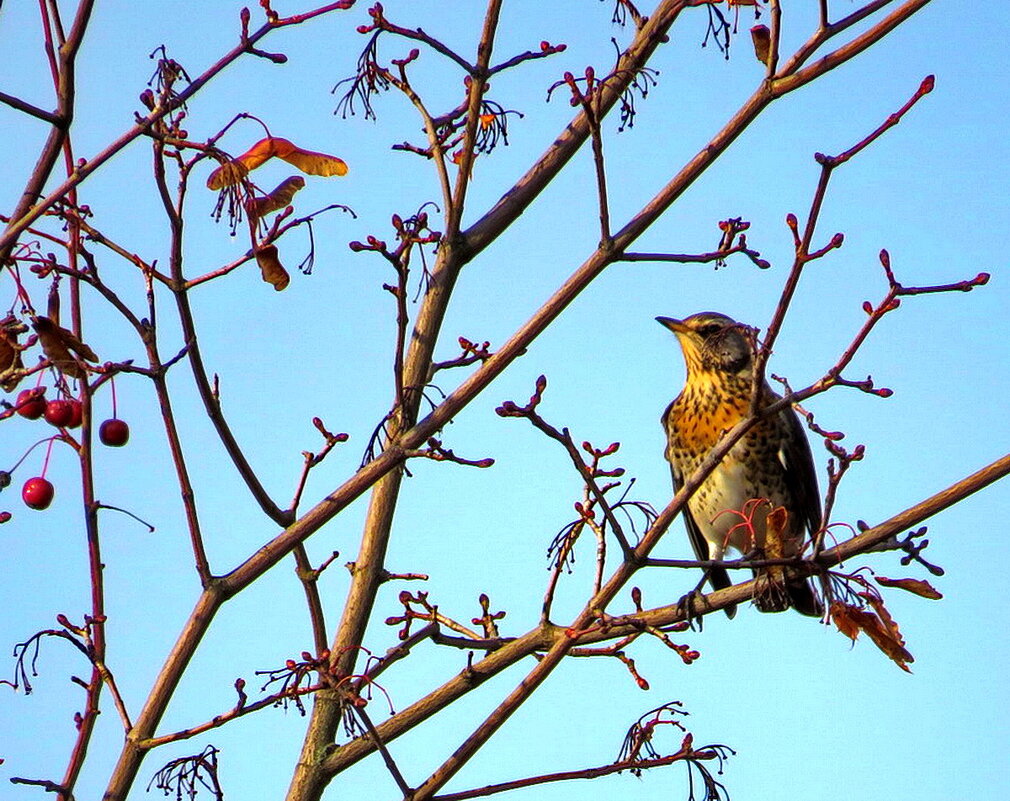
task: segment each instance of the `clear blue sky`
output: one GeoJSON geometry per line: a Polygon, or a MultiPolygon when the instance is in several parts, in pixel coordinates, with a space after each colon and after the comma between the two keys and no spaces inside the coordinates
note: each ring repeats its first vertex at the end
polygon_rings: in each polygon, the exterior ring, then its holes
{"type": "MultiPolygon", "coordinates": [[[[868,448],[843,485],[833,520],[879,522],[1003,455],[1010,440],[1006,278],[1008,22],[1004,5],[934,3],[854,62],[775,104],[638,244],[637,249],[693,253],[717,247],[717,220],[739,215],[752,222],[748,241],[774,264],[767,272],[735,259],[726,267],[634,263],[613,266],[443,434],[446,445],[467,458],[496,457],[493,470],[417,463],[401,497],[389,569],[430,574],[426,588],[444,613],[465,620],[479,614],[478,593],[508,612],[501,632],[515,636],[535,625],[547,576],[544,549],[571,514],[581,488],[565,454],[523,422],[494,416],[502,399],[526,400],[541,372],[551,382],[541,413],[582,441],[623,443],[617,461],[637,478],[633,495],[662,508],[672,496],[658,417],[684,380],[677,344],[653,319],[715,309],[762,328],[769,320],[792,257],[786,213],[805,217],[818,175],[813,152],[839,153],[871,131],[933,72],[937,88],[893,130],[833,177],[818,240],[844,231],[845,245],[806,273],[771,364],[798,388],[816,379],[835,361],[865,317],[859,306],[887,290],[876,255],[887,247],[899,280],[908,285],[942,283],[991,272],[991,284],[970,294],[910,298],[881,324],[847,374],[893,388],[888,401],[841,389],[808,403],[821,424],[868,448]]],[[[906,676],[873,647],[794,614],[760,615],[750,608],[680,637],[703,654],[690,668],[657,644],[641,642],[630,651],[652,689],[642,693],[617,660],[571,660],[447,789],[611,762],[637,715],[671,699],[684,702],[696,743],[722,742],[738,750],[722,777],[735,800],[1006,798],[1010,651],[1002,613],[1009,541],[1002,532],[1010,485],[1003,483],[931,521],[929,557],[945,568],[939,603],[891,590],[886,599],[917,661],[906,676]]],[[[310,277],[293,270],[308,244],[300,231],[281,244],[293,283],[276,294],[249,265],[193,294],[208,369],[220,374],[225,411],[267,487],[283,504],[291,495],[305,450],[319,446],[311,417],[352,436],[311,476],[305,502],[320,498],[355,470],[368,436],[392,400],[393,302],[380,286],[393,277],[378,257],[352,254],[346,243],[373,234],[391,241],[390,214],[408,215],[439,194],[430,165],[389,145],[419,138],[420,123],[407,102],[392,92],[377,101],[378,122],[334,116],[333,84],[353,72],[368,4],[268,37],[262,47],[289,55],[284,67],[249,57],[219,77],[189,106],[189,135],[205,139],[242,110],[264,118],[274,134],[347,160],[346,178],[308,178],[297,211],[346,203],[359,217],[330,213],[315,228],[317,257],[310,277]]],[[[120,413],[134,429],[128,448],[98,450],[99,498],[156,524],[154,535],[123,515],[103,515],[110,660],[131,710],[137,709],[199,591],[152,393],[140,377],[118,381],[120,413]]],[[[619,227],[709,139],[763,75],[746,37],[752,15],[744,11],[729,62],[711,44],[703,50],[705,10],[691,11],[652,64],[661,72],[632,129],[618,135],[611,120],[606,143],[613,219],[619,227]]],[[[463,272],[437,355],[450,359],[457,335],[499,346],[593,250],[598,238],[591,162],[585,151],[509,232],[463,272]]],[[[160,44],[195,77],[237,40],[239,2],[98,3],[80,62],[75,151],[89,157],[131,124],[160,44]]],[[[510,121],[509,146],[477,160],[467,219],[476,220],[551,142],[572,113],[563,96],[543,103],[549,84],[592,63],[602,73],[613,60],[610,2],[512,0],[506,3],[497,53],[506,56],[550,40],[570,49],[495,78],[490,97],[526,116],[510,121]]],[[[17,490],[43,458],[33,453],[0,500],[15,518],[0,528],[0,644],[7,648],[64,615],[79,621],[88,607],[83,534],[73,458],[57,448],[49,471],[58,496],[47,513],[24,509],[17,490]]],[[[233,679],[278,665],[312,645],[301,590],[286,560],[220,614],[159,731],[192,725],[233,705],[233,679]]],[[[33,696],[0,692],[0,783],[13,775],[59,779],[82,692],[67,679],[88,669],[64,643],[46,641],[33,696]]],[[[216,445],[184,366],[171,373],[213,566],[224,573],[275,534],[216,445]]],[[[227,799],[283,798],[306,722],[292,710],[271,710],[150,756],[131,797],[137,799],[157,766],[215,743],[227,799]]],[[[81,189],[101,228],[147,259],[166,263],[166,227],[151,181],[149,147],[138,141],[81,189]]],[[[522,664],[390,747],[410,781],[421,782],[525,673],[522,664]]],[[[33,3],[8,2],[0,13],[0,90],[48,108],[52,102],[33,3]]],[[[538,789],[514,796],[542,799],[677,798],[687,794],[683,767],[538,789]]],[[[209,218],[215,199],[199,175],[190,192],[187,274],[197,275],[235,259],[248,245],[209,218]]],[[[11,210],[46,132],[43,125],[0,105],[0,211],[11,210]]],[[[391,20],[424,30],[471,54],[482,3],[386,2],[391,20]]],[[[385,677],[399,710],[464,667],[462,653],[429,647],[385,677]]],[[[86,338],[104,360],[142,359],[140,343],[93,297],[87,296],[86,338]]],[[[105,710],[77,798],[99,798],[122,736],[112,706],[105,710]]],[[[339,549],[338,565],[354,557],[364,506],[359,502],[307,544],[314,562],[339,549]]],[[[329,797],[399,798],[381,764],[368,762],[333,782],[329,797]]],[[[460,77],[426,53],[416,71],[418,88],[438,112],[458,103],[460,77]]],[[[576,614],[591,582],[593,548],[586,540],[562,586],[556,618],[576,614]]],[[[637,580],[650,607],[673,602],[694,583],[694,574],[653,571],[637,580]]],[[[45,428],[19,419],[2,424],[0,467],[10,467],[45,428]]],[[[387,585],[366,644],[379,654],[396,641],[381,619],[397,613],[399,585],[387,585]]],[[[104,274],[139,308],[144,290],[131,268],[95,248],[104,274]]],[[[347,572],[335,565],[320,582],[332,624],[346,592],[347,572]]],[[[252,121],[234,127],[221,145],[238,154],[262,136],[252,121]]],[[[169,297],[158,306],[166,355],[181,347],[169,297]]],[[[887,555],[864,560],[884,575],[929,577],[887,555]]],[[[690,548],[677,522],[656,555],[687,558],[690,548]]],[[[270,187],[292,173],[286,164],[269,164],[258,178],[270,187]]],[[[2,796],[28,799],[39,790],[7,787],[2,796]]],[[[403,56],[410,47],[386,41],[383,56],[403,56]]],[[[823,484],[827,454],[813,442],[823,484]]],[[[448,392],[463,375],[439,379],[448,392]]],[[[281,14],[303,8],[277,0],[281,14]]]]}

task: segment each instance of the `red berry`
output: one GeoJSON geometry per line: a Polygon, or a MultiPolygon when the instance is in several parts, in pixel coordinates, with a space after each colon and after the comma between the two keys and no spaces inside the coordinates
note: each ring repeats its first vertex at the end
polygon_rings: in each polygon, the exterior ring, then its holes
{"type": "Polygon", "coordinates": [[[81,425],[83,417],[83,407],[80,401],[76,400],[70,400],[69,402],[71,406],[71,419],[66,423],[66,427],[71,428],[76,428],[81,425]]]}
{"type": "Polygon", "coordinates": [[[40,388],[23,390],[17,397],[16,407],[18,414],[28,419],[37,419],[43,415],[46,410],[47,403],[44,397],[44,389],[40,388]]]}
{"type": "Polygon", "coordinates": [[[62,399],[48,401],[44,414],[45,420],[55,427],[65,427],[71,422],[74,416],[74,409],[71,401],[62,399]]]}
{"type": "Polygon", "coordinates": [[[52,483],[43,477],[32,477],[24,485],[22,491],[22,498],[26,505],[33,509],[39,510],[43,510],[49,507],[54,497],[55,492],[52,483]]]}
{"type": "Polygon", "coordinates": [[[8,511],[2,511],[0,514],[0,524],[8,522],[12,517],[11,513],[8,511]]]}
{"type": "Polygon", "coordinates": [[[104,445],[112,447],[120,447],[126,444],[129,439],[130,433],[128,424],[123,420],[116,418],[112,418],[104,421],[99,428],[99,439],[104,445]]]}

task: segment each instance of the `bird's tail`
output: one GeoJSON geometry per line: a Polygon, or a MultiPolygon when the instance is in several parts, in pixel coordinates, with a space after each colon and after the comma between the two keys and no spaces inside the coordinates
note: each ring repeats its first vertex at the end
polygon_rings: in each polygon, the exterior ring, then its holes
{"type": "Polygon", "coordinates": [[[766,581],[759,584],[754,600],[759,612],[779,612],[792,608],[804,615],[814,617],[821,617],[823,613],[823,606],[810,580],[798,577],[786,577],[784,585],[772,580],[768,573],[764,573],[766,581]]]}

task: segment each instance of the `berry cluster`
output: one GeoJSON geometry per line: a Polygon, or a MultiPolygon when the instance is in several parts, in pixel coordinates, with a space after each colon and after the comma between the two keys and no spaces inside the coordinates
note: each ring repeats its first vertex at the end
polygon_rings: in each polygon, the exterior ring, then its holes
{"type": "MultiPolygon", "coordinates": [[[[28,420],[37,420],[41,418],[51,425],[62,430],[78,428],[82,423],[83,408],[80,399],[63,396],[47,400],[45,386],[38,386],[20,392],[11,411],[28,420]]],[[[41,475],[27,479],[22,488],[22,499],[29,508],[43,510],[49,507],[55,497],[55,487],[45,476],[49,455],[48,451],[41,475]]],[[[98,434],[101,443],[110,447],[122,447],[128,442],[130,434],[129,425],[115,415],[115,398],[113,404],[113,417],[101,423],[98,434]]],[[[60,437],[56,436],[48,439],[50,450],[53,440],[60,437]]]]}

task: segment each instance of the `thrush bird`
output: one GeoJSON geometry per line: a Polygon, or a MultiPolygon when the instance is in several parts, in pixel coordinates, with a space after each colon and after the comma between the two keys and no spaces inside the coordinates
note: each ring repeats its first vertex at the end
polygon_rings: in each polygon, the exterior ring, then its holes
{"type": "MultiPolygon", "coordinates": [[[[769,558],[800,555],[807,532],[814,533],[821,527],[820,499],[812,456],[802,423],[790,407],[757,422],[731,449],[690,498],[682,515],[698,560],[722,560],[728,546],[746,554],[757,551],[769,558]],[[777,506],[785,509],[785,519],[778,536],[767,537],[767,514],[777,506]]],[[[752,389],[754,349],[746,327],[719,313],[701,312],[682,320],[660,317],[656,320],[676,334],[686,362],[687,374],[684,389],[663,413],[662,422],[667,435],[666,457],[671,466],[675,491],[679,491],[723,435],[749,413],[752,389]]],[[[776,612],[791,607],[806,615],[819,616],[823,610],[810,581],[777,568],[754,572],[770,577],[754,596],[760,612],[776,612]]],[[[725,568],[710,568],[706,577],[715,590],[733,585],[725,568]]],[[[759,409],[781,398],[765,382],[760,389],[759,409]]]]}

